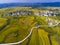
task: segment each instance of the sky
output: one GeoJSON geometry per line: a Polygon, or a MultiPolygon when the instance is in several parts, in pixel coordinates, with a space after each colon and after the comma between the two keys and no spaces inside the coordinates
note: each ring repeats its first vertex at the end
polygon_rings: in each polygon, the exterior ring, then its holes
{"type": "Polygon", "coordinates": [[[0,0],[0,3],[18,3],[16,2],[23,3],[32,3],[41,2],[39,3],[48,2],[60,2],[60,0],[0,0]]]}

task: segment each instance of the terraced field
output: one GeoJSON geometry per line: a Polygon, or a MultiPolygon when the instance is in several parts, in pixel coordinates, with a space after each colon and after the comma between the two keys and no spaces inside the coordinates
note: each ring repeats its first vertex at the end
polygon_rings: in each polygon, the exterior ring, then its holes
{"type": "MultiPolygon", "coordinates": [[[[26,40],[19,44],[16,45],[59,45],[60,44],[60,24],[56,26],[53,27],[49,27],[44,25],[48,25],[49,21],[46,20],[47,17],[46,16],[36,16],[36,15],[24,15],[24,16],[18,16],[18,17],[15,17],[16,16],[2,17],[2,15],[0,15],[1,17],[0,17],[0,44],[5,44],[5,43],[15,43],[15,42],[18,42],[24,39],[29,34],[32,28],[32,27],[36,27],[40,25],[43,25],[42,27],[39,27],[39,28],[35,28],[32,30],[32,34],[26,40]]],[[[2,12],[0,12],[2,14],[2,13],[7,13],[7,12],[15,11],[19,9],[20,10],[24,8],[21,8],[21,9],[17,8],[14,10],[13,9],[9,9],[9,10],[8,9],[5,10],[3,9],[2,12]],[[3,10],[4,10],[4,11],[3,10]],[[6,12],[5,12],[6,11],[6,12]]],[[[60,18],[58,16],[57,17],[51,17],[52,16],[48,17],[49,18],[52,19],[52,23],[55,23],[54,21],[57,20],[60,21],[60,18]]],[[[36,11],[30,8],[32,11],[36,11]]],[[[28,10],[29,8],[28,9],[27,8],[25,10],[27,9],[28,10]]],[[[36,10],[39,11],[36,9],[36,10]]]]}
{"type": "MultiPolygon", "coordinates": [[[[49,38],[48,37],[48,33],[46,32],[42,29],[38,29],[38,33],[40,38],[41,38],[43,45],[50,45],[49,38]]],[[[40,42],[41,42],[41,41],[40,40],[40,42]]]]}
{"type": "Polygon", "coordinates": [[[30,38],[31,38],[29,44],[30,45],[39,45],[39,41],[38,30],[36,29],[34,29],[30,38]]]}
{"type": "MultiPolygon", "coordinates": [[[[2,30],[1,28],[0,35],[0,43],[8,43],[17,42],[25,38],[29,33],[32,27],[34,27],[39,21],[40,23],[38,24],[42,25],[40,24],[45,25],[49,24],[48,23],[45,19],[47,18],[42,16],[41,17],[35,16],[37,17],[31,16],[26,16],[22,17],[18,17],[20,18],[15,17],[5,18],[6,19],[3,18],[2,17],[0,22],[3,22],[0,24],[3,24],[3,25],[7,22],[9,22],[8,26],[7,24],[2,30]],[[9,21],[6,20],[10,19],[9,20],[9,21]],[[37,22],[34,21],[38,20],[37,21],[37,22]],[[3,20],[5,21],[2,21],[3,20]],[[22,35],[22,33],[23,33],[23,34],[22,35]],[[4,22],[5,22],[5,23],[4,23],[4,22]]],[[[55,43],[56,42],[56,45],[58,45],[56,41],[55,41],[54,42],[54,38],[51,38],[51,42],[50,41],[48,36],[50,33],[50,32],[54,33],[56,31],[59,35],[58,30],[53,29],[55,28],[42,27],[41,28],[35,29],[33,30],[32,34],[27,40],[20,44],[22,45],[26,44],[31,45],[38,45],[36,44],[40,45],[54,45],[55,43]],[[53,31],[50,30],[51,28],[52,30],[53,31]],[[52,44],[51,43],[52,42],[52,44]]],[[[59,29],[57,26],[56,29],[59,29]]],[[[1,27],[2,27],[2,26],[1,25],[1,27]]]]}
{"type": "MultiPolygon", "coordinates": [[[[29,18],[26,18],[26,17],[20,17],[19,19],[16,18],[15,20],[15,17],[9,19],[9,24],[5,26],[3,29],[1,29],[1,31],[0,31],[0,43],[11,43],[11,42],[17,42],[25,38],[29,33],[32,26],[32,25],[35,25],[31,23],[33,22],[34,19],[33,17],[32,18],[28,16],[29,18]],[[29,25],[32,24],[31,26],[29,25]],[[28,20],[29,20],[29,23],[28,20]],[[23,31],[23,34],[22,34],[23,31]],[[26,24],[27,23],[27,24],[26,24]],[[8,39],[7,39],[8,38],[8,39]]],[[[4,24],[5,21],[3,21],[3,23],[0,24],[4,24]]],[[[4,18],[2,19],[3,20],[4,18]]],[[[8,18],[7,18],[8,19],[8,18]]],[[[2,22],[2,21],[1,21],[2,22]]],[[[2,27],[2,26],[1,26],[2,27]]]]}

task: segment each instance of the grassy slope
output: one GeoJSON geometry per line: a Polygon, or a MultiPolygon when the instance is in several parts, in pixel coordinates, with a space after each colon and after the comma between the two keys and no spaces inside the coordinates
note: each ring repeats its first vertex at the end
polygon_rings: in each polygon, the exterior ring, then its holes
{"type": "Polygon", "coordinates": [[[1,31],[0,32],[0,43],[8,43],[6,42],[10,43],[8,42],[14,42],[22,40],[22,39],[28,35],[31,28],[34,24],[33,23],[34,18],[33,17],[29,17],[28,15],[27,19],[25,16],[25,18],[23,17],[18,20],[17,21],[17,17],[16,19],[14,18],[15,19],[11,18],[10,20],[10,24],[1,31]],[[24,34],[22,34],[23,31],[24,34]],[[28,22],[28,20],[29,20],[29,21],[28,22]],[[27,23],[27,24],[26,25],[26,23],[27,23]],[[31,24],[32,24],[32,25],[31,26],[31,24]],[[29,26],[29,27],[28,28],[28,26],[29,26]],[[26,31],[26,32],[25,33],[25,31],[26,31]],[[8,37],[8,35],[9,35],[9,36],[8,37]],[[7,38],[8,38],[8,39],[7,40],[7,38]]]}
{"type": "MultiPolygon", "coordinates": [[[[40,30],[42,29],[38,30],[38,33],[33,32],[35,33],[32,33],[32,36],[29,44],[32,45],[36,45],[38,44],[35,44],[35,41],[37,38],[39,41],[40,44],[39,45],[51,45],[49,41],[48,34],[51,34],[51,36],[54,35],[56,35],[57,32],[57,36],[58,35],[60,31],[59,32],[60,28],[57,26],[55,27],[50,28],[48,27],[42,27],[44,28],[41,28],[45,30],[40,30]],[[39,37],[39,38],[34,37],[34,35],[36,35],[37,34],[39,37]],[[46,31],[48,32],[45,32],[46,31]],[[38,35],[38,34],[39,34],[40,35],[38,35]],[[47,41],[47,42],[46,43],[46,41],[47,41]],[[35,39],[35,38],[36,38],[36,39],[35,39]]],[[[46,23],[44,22],[46,22],[44,17],[40,17],[36,16],[37,21],[41,23],[39,24],[41,24],[45,25],[46,23]],[[42,20],[42,21],[41,22],[41,20],[42,20]]],[[[57,39],[52,39],[52,45],[59,45],[56,40],[57,39]],[[53,42],[53,40],[54,40],[54,41],[53,42]]],[[[55,16],[54,18],[52,18],[54,21],[55,16]]],[[[57,18],[57,20],[58,20],[58,19],[57,18]]],[[[38,41],[36,42],[37,43],[38,41]]]]}
{"type": "MultiPolygon", "coordinates": [[[[7,43],[7,42],[15,42],[24,38],[26,35],[24,37],[21,37],[18,40],[16,36],[17,34],[16,34],[16,31],[17,31],[17,33],[21,32],[20,34],[22,34],[23,31],[24,31],[24,29],[26,29],[27,28],[27,26],[31,26],[32,27],[35,24],[33,23],[34,17],[33,16],[31,17],[30,16],[27,16],[27,17],[22,17],[19,19],[19,23],[17,22],[17,20],[14,19],[12,17],[10,21],[10,25],[9,25],[3,30],[0,32],[1,35],[0,35],[0,42],[2,43],[3,42],[4,43],[4,42],[7,43]],[[21,27],[21,29],[23,29],[23,30],[19,30],[19,28],[21,27]],[[19,26],[19,24],[22,26],[19,26]],[[30,24],[33,24],[33,25],[30,24]],[[27,24],[29,24],[27,25],[27,24]],[[23,26],[24,25],[24,27],[23,26]],[[8,36],[8,35],[10,35],[8,36]],[[7,39],[7,38],[9,38],[7,39]],[[11,40],[13,40],[11,41],[11,40]],[[29,20],[29,21],[28,21],[29,20]],[[16,22],[16,23],[15,22],[16,22]],[[5,41],[4,41],[5,40],[5,41]]],[[[31,39],[30,41],[26,41],[29,42],[29,45],[37,45],[38,44],[38,45],[51,45],[49,43],[48,37],[46,32],[42,31],[40,29],[38,31],[36,29],[34,29],[32,34],[31,39]],[[47,40],[48,42],[45,41],[47,40]]],[[[39,17],[37,16],[36,19],[38,22],[40,22],[40,24],[42,24],[44,25],[48,23],[45,23],[45,17],[39,17]]],[[[21,44],[21,45],[25,44],[26,42],[21,44]]],[[[54,28],[52,29],[54,33],[54,28]]],[[[47,28],[45,31],[50,28],[47,28]]],[[[28,32],[24,34],[28,34],[28,32]]],[[[57,27],[56,29],[58,29],[57,27]]],[[[56,32],[57,30],[55,30],[56,32]]],[[[50,33],[48,32],[48,33],[50,33]]],[[[25,35],[23,34],[23,35],[25,35]]],[[[20,36],[22,36],[20,35],[20,36]]],[[[51,30],[50,30],[51,31],[51,30]]]]}
{"type": "MultiPolygon", "coordinates": [[[[0,30],[0,43],[14,42],[16,42],[23,39],[29,32],[31,28],[32,27],[36,24],[38,24],[43,25],[41,24],[45,25],[49,22],[46,22],[45,18],[47,17],[39,16],[41,17],[37,16],[25,16],[24,18],[24,16],[20,18],[19,21],[19,22],[16,20],[12,18],[10,18],[10,24],[5,27],[1,32],[0,30]],[[24,34],[22,34],[23,31],[24,34]],[[18,34],[19,32],[19,36],[18,34]],[[35,18],[35,19],[34,20],[34,18],[35,18]],[[8,35],[9,35],[9,36],[8,37],[8,35]],[[8,38],[8,39],[7,40],[7,38],[8,38]],[[17,38],[18,38],[18,39],[17,40],[17,38]],[[12,41],[11,42],[11,40],[12,40],[12,41]]],[[[36,30],[38,29],[34,29],[32,34],[29,41],[29,39],[28,39],[21,44],[22,45],[28,45],[26,44],[31,45],[50,45],[48,38],[48,36],[47,35],[51,33],[53,34],[57,33],[57,36],[59,34],[60,36],[60,30],[59,32],[60,28],[59,26],[56,27],[50,28],[46,27],[48,28],[44,27],[43,26],[43,30],[40,29],[36,30]],[[46,32],[47,32],[47,33],[46,34],[46,32]],[[47,41],[47,42],[46,43],[46,41],[47,41]]],[[[23,8],[16,8],[15,10],[11,9],[5,9],[7,10],[3,9],[2,10],[0,13],[2,13],[0,14],[4,13],[12,12],[18,10],[25,9],[23,8]],[[5,12],[5,11],[6,11],[7,12],[5,12]]],[[[59,42],[60,42],[60,41],[59,41],[57,40],[56,42],[55,38],[54,40],[54,36],[51,36],[52,44],[53,45],[59,45],[57,42],[57,41],[59,42]]],[[[57,20],[55,19],[59,20],[60,20],[60,19],[59,19],[55,17],[49,17],[53,19],[53,20],[57,20]]],[[[3,22],[5,21],[0,21],[2,23],[0,25],[5,23],[3,22]]],[[[5,20],[3,19],[5,18],[1,19],[1,20],[5,20]]],[[[58,40],[59,38],[60,40],[60,38],[57,37],[58,40]]],[[[29,8],[27,9],[26,7],[27,11],[29,8]]],[[[33,11],[35,11],[34,9],[33,11]]],[[[37,9],[36,11],[38,11],[37,9]]],[[[16,17],[16,19],[17,19],[17,18],[16,17]]]]}

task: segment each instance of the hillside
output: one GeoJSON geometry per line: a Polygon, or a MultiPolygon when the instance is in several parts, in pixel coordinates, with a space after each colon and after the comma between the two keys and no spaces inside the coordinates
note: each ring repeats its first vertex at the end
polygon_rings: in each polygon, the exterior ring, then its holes
{"type": "Polygon", "coordinates": [[[25,10],[29,10],[28,9],[34,12],[43,11],[41,10],[29,8],[26,8],[22,7],[24,8],[16,7],[14,8],[16,9],[12,8],[4,8],[0,9],[2,10],[0,13],[0,44],[6,44],[19,42],[19,43],[15,45],[59,45],[60,43],[60,26],[59,22],[60,24],[60,20],[59,16],[51,16],[45,17],[47,16],[41,16],[35,15],[32,13],[31,15],[27,14],[29,15],[25,14],[27,15],[23,14],[25,15],[20,14],[17,16],[10,16],[12,15],[3,17],[2,15],[8,13],[16,11],[21,10],[21,9],[27,11],[25,10]],[[54,26],[52,26],[55,25],[56,23],[56,21],[58,21],[58,25],[54,26]],[[51,25],[50,26],[51,22],[53,25],[51,25]],[[52,21],[47,20],[49,19],[52,21]]]}

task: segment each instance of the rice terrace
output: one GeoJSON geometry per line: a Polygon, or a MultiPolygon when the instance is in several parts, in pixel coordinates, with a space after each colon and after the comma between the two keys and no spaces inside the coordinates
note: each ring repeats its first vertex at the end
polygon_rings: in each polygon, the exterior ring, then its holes
{"type": "Polygon", "coordinates": [[[40,8],[42,7],[37,8],[27,7],[9,7],[7,8],[1,8],[0,11],[0,45],[60,45],[60,7],[44,7],[40,8]]]}

